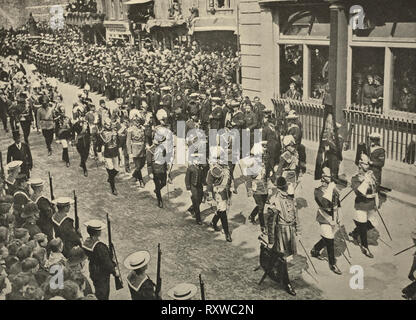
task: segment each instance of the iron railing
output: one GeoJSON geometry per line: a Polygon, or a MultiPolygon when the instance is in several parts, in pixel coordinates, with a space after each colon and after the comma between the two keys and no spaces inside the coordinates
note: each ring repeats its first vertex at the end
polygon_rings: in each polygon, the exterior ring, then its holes
{"type": "MultiPolygon", "coordinates": [[[[414,163],[414,155],[408,156],[409,146],[416,138],[416,125],[413,120],[392,117],[377,113],[361,112],[363,111],[345,109],[344,113],[348,126],[348,130],[353,125],[350,144],[351,149],[355,150],[359,143],[365,143],[367,138],[370,133],[375,131],[381,134],[382,139],[381,142],[383,147],[386,151],[386,158],[395,161],[414,163]]],[[[275,100],[282,109],[285,104],[289,104],[291,108],[296,111],[303,126],[303,138],[308,141],[319,142],[320,135],[323,125],[324,105],[317,103],[306,102],[279,98],[275,100]]]]}

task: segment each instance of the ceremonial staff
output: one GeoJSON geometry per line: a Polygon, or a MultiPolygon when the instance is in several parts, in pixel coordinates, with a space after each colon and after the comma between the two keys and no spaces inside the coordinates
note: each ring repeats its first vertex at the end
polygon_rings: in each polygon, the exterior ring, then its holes
{"type": "Polygon", "coordinates": [[[157,269],[156,286],[156,290],[155,292],[158,297],[161,298],[160,294],[161,294],[162,283],[161,274],[161,257],[162,253],[160,247],[160,242],[158,245],[158,252],[157,265],[157,269]]]}
{"type": "Polygon", "coordinates": [[[48,173],[49,179],[50,191],[50,195],[52,202],[55,199],[53,189],[53,179],[49,171],[48,173]]]}
{"type": "Polygon", "coordinates": [[[416,247],[416,244],[413,245],[407,248],[402,250],[399,252],[393,255],[396,256],[413,248],[416,247]]]}
{"type": "Polygon", "coordinates": [[[75,220],[74,218],[75,229],[78,233],[79,231],[79,221],[77,205],[77,198],[75,190],[73,191],[74,197],[74,216],[75,220]]]}
{"type": "Polygon", "coordinates": [[[202,301],[206,300],[205,295],[205,287],[203,279],[202,281],[202,276],[203,275],[199,274],[199,279],[201,294],[201,300],[204,300],[202,301]]]}
{"type": "Polygon", "coordinates": [[[391,241],[393,241],[389,231],[380,212],[378,208],[377,207],[375,208],[384,226],[389,237],[391,241]]]}
{"type": "Polygon", "coordinates": [[[115,249],[112,241],[111,232],[111,224],[108,213],[106,214],[107,220],[108,237],[108,241],[110,252],[110,258],[114,261],[115,265],[115,268],[118,272],[119,276],[115,276],[115,286],[116,290],[119,290],[123,288],[123,284],[120,272],[118,260],[117,258],[115,249]]]}

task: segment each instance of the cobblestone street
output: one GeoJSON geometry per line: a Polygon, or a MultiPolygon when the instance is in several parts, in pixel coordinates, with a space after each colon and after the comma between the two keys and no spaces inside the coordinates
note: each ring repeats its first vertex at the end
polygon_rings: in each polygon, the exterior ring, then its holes
{"type": "MultiPolygon", "coordinates": [[[[48,157],[43,135],[32,130],[30,141],[34,162],[33,177],[42,177],[46,182],[48,170],[53,175],[55,196],[72,196],[72,190],[76,190],[81,224],[89,219],[104,219],[108,212],[113,222],[113,237],[123,277],[127,277],[127,271],[121,263],[127,255],[136,250],[149,250],[152,256],[148,270],[150,277],[155,280],[157,244],[161,242],[162,258],[163,299],[167,299],[166,291],[176,284],[184,281],[198,283],[198,274],[202,273],[206,286],[206,299],[401,299],[401,288],[408,284],[407,276],[411,261],[410,251],[394,258],[394,253],[412,244],[409,233],[416,225],[414,207],[389,199],[382,205],[381,212],[393,238],[391,243],[380,221],[377,228],[381,238],[374,234],[370,238],[370,246],[375,257],[371,260],[363,255],[358,246],[348,241],[352,264],[362,266],[364,270],[364,290],[354,290],[349,287],[350,276],[348,263],[341,254],[345,247],[338,232],[336,242],[338,265],[344,274],[338,276],[330,272],[326,261],[312,260],[319,274],[317,276],[309,265],[308,273],[303,273],[303,279],[293,283],[298,295],[294,298],[285,293],[280,287],[269,279],[265,280],[261,286],[257,284],[263,274],[262,270],[254,271],[258,264],[260,227],[249,224],[246,218],[254,207],[254,199],[248,198],[241,178],[237,179],[240,183],[237,195],[233,195],[229,219],[232,231],[233,243],[227,243],[223,234],[213,232],[209,226],[213,211],[209,204],[202,204],[204,225],[199,227],[186,211],[191,203],[184,183],[185,167],[175,166],[173,170],[173,184],[169,185],[169,197],[166,188],[162,191],[166,208],[158,209],[153,191],[153,181],[148,182],[143,190],[132,184],[131,175],[119,174],[117,182],[119,197],[112,196],[108,185],[106,172],[103,166],[97,167],[93,159],[88,160],[89,177],[85,179],[79,166],[79,156],[74,147],[70,148],[71,167],[67,169],[61,159],[61,146],[53,143],[53,156],[48,157]]],[[[311,174],[305,174],[296,194],[302,230],[301,239],[308,252],[319,238],[319,229],[315,219],[317,207],[313,197],[314,180],[311,174]]],[[[350,195],[342,204],[342,222],[349,233],[353,227],[352,217],[354,196],[350,195]]],[[[71,85],[59,83],[59,90],[63,95],[68,115],[79,89],[71,85]]],[[[11,136],[2,130],[0,142],[4,162],[8,146],[12,141],[11,136]]],[[[130,299],[126,284],[124,289],[111,292],[111,299],[130,299]]],[[[93,103],[98,104],[99,97],[92,93],[93,103]]],[[[49,185],[45,183],[45,194],[49,195],[49,185]]],[[[298,244],[298,254],[306,255],[298,244]]],[[[350,189],[341,190],[341,196],[345,195],[350,189]]],[[[241,173],[237,166],[235,173],[238,178],[241,173]]],[[[82,227],[82,233],[86,238],[86,230],[82,227]]],[[[106,243],[106,233],[102,234],[106,243]]],[[[351,176],[355,172],[351,172],[346,175],[351,176]]]]}

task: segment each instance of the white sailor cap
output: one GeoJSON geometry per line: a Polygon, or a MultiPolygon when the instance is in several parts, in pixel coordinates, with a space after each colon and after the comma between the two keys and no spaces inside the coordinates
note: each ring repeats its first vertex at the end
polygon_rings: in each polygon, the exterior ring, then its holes
{"type": "Polygon", "coordinates": [[[74,203],[74,200],[72,198],[66,197],[60,197],[51,202],[59,206],[65,206],[70,205],[74,203]]]}
{"type": "Polygon", "coordinates": [[[100,231],[104,229],[105,228],[105,224],[99,220],[93,219],[95,220],[91,220],[83,224],[88,228],[96,231],[100,231]]]}
{"type": "Polygon", "coordinates": [[[19,168],[23,163],[22,161],[18,160],[17,161],[13,161],[7,164],[6,166],[7,170],[13,170],[19,168]]]}
{"type": "Polygon", "coordinates": [[[44,185],[44,181],[42,179],[38,178],[32,178],[34,179],[30,179],[27,183],[31,185],[31,187],[39,187],[44,185]]]}
{"type": "Polygon", "coordinates": [[[195,295],[197,291],[197,287],[193,284],[185,283],[181,283],[172,288],[168,291],[168,295],[175,300],[189,300],[195,295]]]}
{"type": "Polygon", "coordinates": [[[147,251],[138,251],[129,255],[124,261],[124,266],[129,270],[136,270],[141,268],[145,266],[149,263],[150,259],[150,253],[147,251]]]}

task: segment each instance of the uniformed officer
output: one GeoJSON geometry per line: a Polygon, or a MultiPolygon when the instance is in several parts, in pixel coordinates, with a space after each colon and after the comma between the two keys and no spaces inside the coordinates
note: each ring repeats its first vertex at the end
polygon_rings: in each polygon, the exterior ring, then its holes
{"type": "Polygon", "coordinates": [[[231,234],[229,230],[227,215],[227,211],[230,198],[230,174],[228,168],[225,166],[224,168],[221,164],[217,163],[212,166],[208,173],[207,180],[207,189],[209,193],[208,201],[211,199],[211,193],[216,203],[217,211],[212,220],[210,225],[216,231],[220,230],[217,225],[217,224],[220,219],[227,242],[232,242],[231,234]]]}
{"type": "Polygon", "coordinates": [[[370,169],[373,173],[376,178],[376,186],[378,192],[381,186],[382,170],[383,166],[384,168],[386,153],[385,149],[381,145],[381,134],[374,132],[369,135],[370,145],[369,152],[370,150],[369,156],[370,160],[369,165],[370,163],[370,169]]]}
{"type": "Polygon", "coordinates": [[[109,300],[110,288],[110,274],[116,277],[120,276],[116,270],[114,261],[110,258],[110,251],[107,245],[100,240],[101,232],[105,227],[105,224],[98,220],[92,220],[85,223],[89,237],[83,242],[82,247],[88,256],[90,277],[93,283],[95,290],[95,294],[98,300],[109,300]]]}
{"type": "Polygon", "coordinates": [[[155,188],[154,192],[155,192],[158,202],[158,207],[163,209],[163,202],[161,194],[161,189],[166,186],[167,180],[168,165],[167,163],[168,159],[166,147],[167,136],[169,135],[168,129],[164,127],[160,126],[156,129],[155,133],[152,146],[147,150],[146,158],[148,173],[150,178],[154,180],[155,188]]]}
{"type": "Polygon", "coordinates": [[[174,300],[179,300],[183,301],[186,300],[190,300],[194,297],[198,290],[196,286],[193,284],[185,283],[181,283],[172,288],[168,291],[168,295],[174,300]]]}
{"type": "Polygon", "coordinates": [[[145,130],[144,126],[145,120],[142,113],[136,109],[132,109],[130,113],[131,124],[127,131],[127,135],[126,144],[128,152],[132,154],[133,160],[135,164],[135,169],[132,176],[135,178],[141,188],[145,187],[144,186],[144,182],[141,171],[146,163],[146,151],[145,130]]]}
{"type": "MultiPolygon", "coordinates": [[[[83,117],[78,119],[78,121],[73,125],[73,129],[76,134],[76,148],[80,156],[80,166],[83,170],[83,173],[86,178],[88,176],[88,172],[86,164],[90,153],[91,140],[91,136],[88,121],[83,117]]],[[[69,166],[69,160],[68,158],[67,167],[69,166]]]]}
{"type": "Polygon", "coordinates": [[[268,209],[267,227],[268,233],[268,247],[278,252],[283,254],[281,266],[281,281],[287,292],[291,295],[297,295],[289,280],[287,265],[287,260],[295,254],[297,253],[296,242],[296,236],[299,236],[300,228],[298,214],[294,198],[289,195],[287,183],[285,177],[278,177],[276,180],[277,193],[272,196],[270,200],[270,205],[268,209]]]}
{"type": "Polygon", "coordinates": [[[280,136],[275,124],[275,119],[273,116],[271,111],[264,111],[264,124],[262,128],[262,139],[265,143],[265,158],[266,174],[268,178],[273,171],[275,166],[279,163],[281,152],[281,141],[280,136]]]}
{"type": "Polygon", "coordinates": [[[332,180],[332,173],[328,167],[324,167],[322,170],[321,186],[317,187],[314,192],[315,200],[319,207],[317,212],[316,221],[319,223],[321,232],[321,239],[316,243],[311,251],[311,256],[321,259],[320,253],[323,248],[326,247],[328,255],[328,261],[330,270],[336,274],[340,275],[342,274],[336,264],[334,245],[335,228],[338,223],[339,226],[339,212],[340,202],[339,193],[334,182],[332,180]]]}
{"type": "Polygon", "coordinates": [[[30,171],[32,170],[33,164],[32,156],[29,145],[21,141],[20,131],[16,130],[18,131],[13,131],[13,137],[14,143],[8,147],[7,156],[7,163],[17,160],[22,161],[21,168],[21,172],[25,174],[29,179],[30,175],[30,171]]]}
{"type": "Polygon", "coordinates": [[[287,181],[288,185],[288,192],[292,194],[296,188],[297,178],[296,170],[299,164],[299,160],[298,153],[296,149],[296,144],[295,140],[292,135],[288,135],[283,138],[283,143],[284,151],[280,158],[278,167],[276,171],[276,177],[282,176],[287,181]]]}
{"type": "Polygon", "coordinates": [[[104,118],[103,129],[101,132],[100,137],[104,146],[104,156],[106,168],[108,175],[108,181],[110,185],[113,196],[118,194],[115,185],[115,178],[119,171],[119,167],[118,160],[119,152],[117,142],[117,133],[113,126],[110,118],[104,118]]]}
{"type": "MultiPolygon", "coordinates": [[[[244,113],[244,129],[250,133],[250,151],[254,144],[254,131],[258,126],[258,121],[256,113],[252,110],[252,107],[250,103],[243,103],[242,109],[244,113]]],[[[243,157],[245,156],[244,154],[243,157]]]]}
{"type": "Polygon", "coordinates": [[[216,129],[218,130],[224,128],[225,124],[224,122],[225,120],[225,115],[223,109],[222,103],[222,99],[219,97],[212,97],[211,102],[212,100],[212,109],[211,113],[209,117],[210,121],[210,129],[216,129]]]}
{"type": "Polygon", "coordinates": [[[195,215],[197,225],[202,225],[202,222],[200,212],[200,205],[202,201],[203,197],[203,163],[201,158],[203,155],[196,152],[190,155],[189,164],[186,172],[185,181],[186,188],[191,196],[192,206],[187,210],[195,215]]]}
{"type": "Polygon", "coordinates": [[[46,235],[49,242],[54,236],[52,217],[54,213],[54,208],[50,200],[42,194],[43,192],[44,181],[41,179],[32,179],[28,182],[33,191],[33,193],[31,197],[32,201],[36,204],[39,210],[39,219],[37,220],[37,224],[40,229],[42,233],[46,235]]]}
{"type": "Polygon", "coordinates": [[[74,225],[74,219],[68,216],[70,209],[71,204],[73,204],[73,199],[65,197],[60,197],[52,202],[56,205],[57,211],[52,217],[52,221],[54,226],[55,237],[58,237],[62,239],[64,245],[63,252],[64,257],[68,257],[70,250],[75,246],[81,246],[81,235],[75,230],[74,225]]]}
{"type": "Polygon", "coordinates": [[[355,208],[354,221],[356,228],[349,234],[357,243],[359,237],[361,241],[360,245],[362,253],[370,258],[374,257],[368,248],[367,231],[377,226],[377,221],[375,220],[377,201],[378,203],[377,183],[377,179],[374,174],[370,169],[370,161],[367,155],[361,153],[361,157],[359,161],[359,171],[351,180],[351,186],[356,195],[354,207],[355,208]]]}
{"type": "Polygon", "coordinates": [[[146,273],[145,274],[150,258],[150,253],[147,251],[139,251],[133,253],[126,258],[124,262],[124,266],[131,271],[127,277],[127,281],[131,296],[132,300],[160,300],[155,291],[155,285],[146,273]]]}
{"type": "MultiPolygon", "coordinates": [[[[343,144],[343,140],[342,136],[338,134],[338,141],[339,145],[337,146],[335,138],[333,134],[326,134],[323,139],[323,143],[325,150],[325,160],[326,164],[329,168],[334,180],[338,179],[339,168],[342,158],[339,157],[342,156],[343,144]]],[[[336,123],[338,129],[342,127],[340,123],[336,123]]]]}

